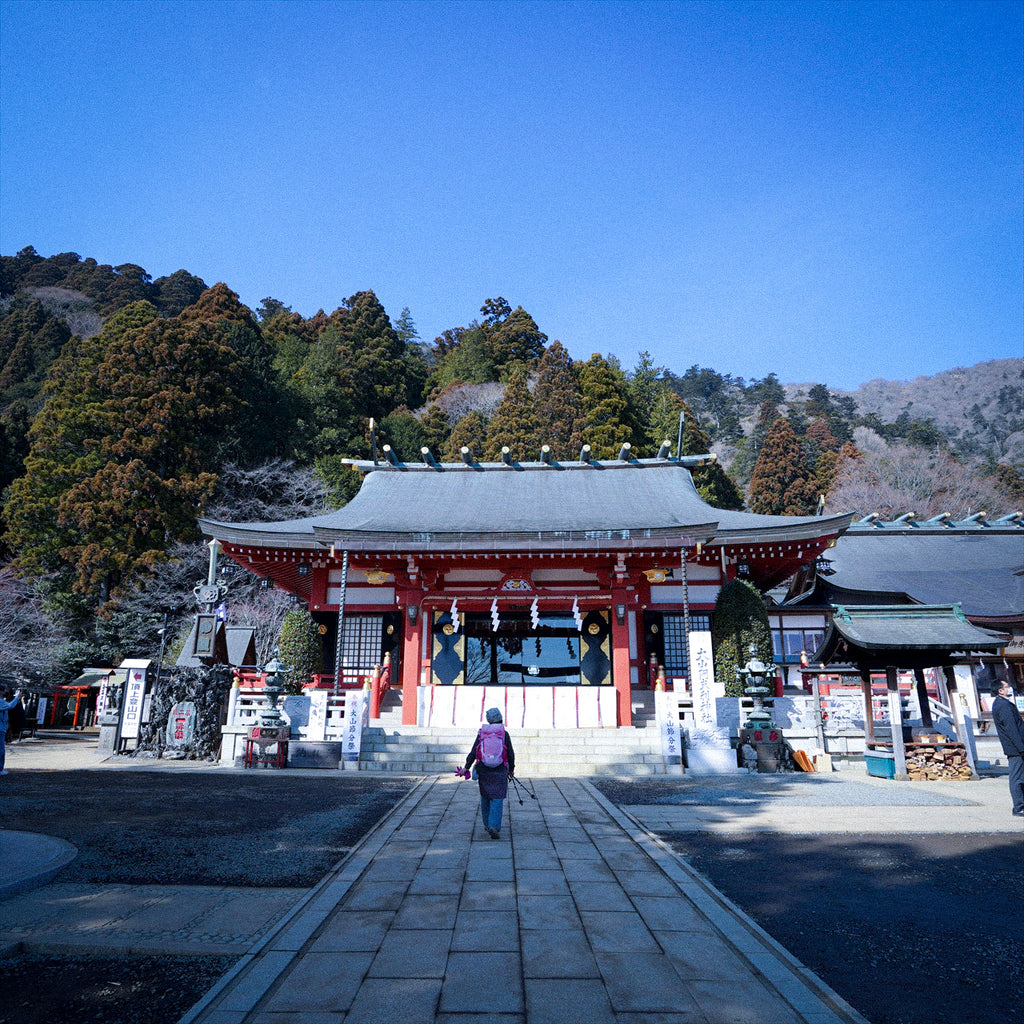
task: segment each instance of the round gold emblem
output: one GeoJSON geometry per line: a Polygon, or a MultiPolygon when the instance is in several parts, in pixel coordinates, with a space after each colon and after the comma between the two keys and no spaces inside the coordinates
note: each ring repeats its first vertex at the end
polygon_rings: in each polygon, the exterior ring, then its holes
{"type": "Polygon", "coordinates": [[[393,635],[394,631],[394,625],[389,624],[386,631],[388,635],[393,635]]]}
{"type": "Polygon", "coordinates": [[[450,636],[455,632],[454,627],[452,623],[446,623],[443,627],[444,634],[450,636]]]}
{"type": "Polygon", "coordinates": [[[591,623],[588,628],[588,632],[592,635],[596,635],[600,633],[600,626],[596,623],[591,623]]]}

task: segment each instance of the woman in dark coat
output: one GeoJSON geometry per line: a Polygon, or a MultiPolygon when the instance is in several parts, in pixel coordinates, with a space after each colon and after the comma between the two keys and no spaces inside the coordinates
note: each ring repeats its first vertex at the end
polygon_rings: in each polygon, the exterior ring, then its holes
{"type": "Polygon", "coordinates": [[[504,729],[502,716],[498,708],[491,708],[486,713],[487,725],[478,732],[472,748],[466,760],[465,768],[468,773],[475,763],[481,801],[481,808],[483,824],[492,839],[499,839],[504,801],[507,795],[509,777],[514,774],[515,758],[512,742],[508,734],[504,729]],[[483,762],[481,747],[486,733],[493,735],[498,731],[494,726],[499,726],[504,745],[502,762],[492,767],[483,762]]]}

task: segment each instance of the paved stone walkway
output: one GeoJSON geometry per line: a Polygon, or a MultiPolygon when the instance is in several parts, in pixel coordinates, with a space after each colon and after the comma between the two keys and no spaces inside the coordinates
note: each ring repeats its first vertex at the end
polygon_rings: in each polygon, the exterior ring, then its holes
{"type": "Polygon", "coordinates": [[[510,792],[502,838],[494,842],[481,827],[476,785],[444,780],[424,781],[347,858],[301,901],[182,1020],[182,1024],[611,1024],[865,1024],[865,1020],[631,818],[614,808],[585,780],[538,780],[535,797],[520,805],[510,792]]]}

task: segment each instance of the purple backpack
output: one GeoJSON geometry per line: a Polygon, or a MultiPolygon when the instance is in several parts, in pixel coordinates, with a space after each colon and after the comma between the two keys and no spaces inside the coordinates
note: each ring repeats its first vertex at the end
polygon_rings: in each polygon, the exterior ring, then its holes
{"type": "Polygon", "coordinates": [[[504,725],[500,723],[483,725],[480,730],[480,737],[478,745],[478,759],[484,766],[495,767],[507,763],[507,755],[504,725]]]}

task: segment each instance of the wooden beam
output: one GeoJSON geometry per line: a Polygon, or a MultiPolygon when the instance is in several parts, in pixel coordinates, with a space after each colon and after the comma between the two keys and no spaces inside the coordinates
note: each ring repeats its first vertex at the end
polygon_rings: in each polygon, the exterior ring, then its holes
{"type": "Polygon", "coordinates": [[[867,748],[875,742],[873,710],[871,686],[870,669],[863,668],[860,670],[862,691],[865,704],[865,742],[867,748]]]}
{"type": "Polygon", "coordinates": [[[914,673],[919,704],[921,709],[922,723],[923,727],[931,729],[934,728],[923,668],[914,668],[914,673]]]}
{"type": "Polygon", "coordinates": [[[906,754],[903,737],[902,712],[902,705],[900,697],[898,678],[898,669],[894,666],[886,666],[886,675],[889,712],[894,758],[894,778],[907,780],[906,754]]]}

